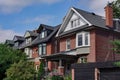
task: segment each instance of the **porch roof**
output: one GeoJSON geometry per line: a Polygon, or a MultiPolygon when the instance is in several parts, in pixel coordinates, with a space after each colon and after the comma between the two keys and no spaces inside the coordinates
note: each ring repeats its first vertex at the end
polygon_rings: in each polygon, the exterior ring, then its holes
{"type": "Polygon", "coordinates": [[[64,60],[75,60],[77,57],[78,59],[78,57],[75,52],[75,50],[71,50],[73,51],[66,51],[62,52],[49,55],[45,55],[40,57],[47,59],[46,60],[54,61],[57,61],[61,59],[64,60]]]}

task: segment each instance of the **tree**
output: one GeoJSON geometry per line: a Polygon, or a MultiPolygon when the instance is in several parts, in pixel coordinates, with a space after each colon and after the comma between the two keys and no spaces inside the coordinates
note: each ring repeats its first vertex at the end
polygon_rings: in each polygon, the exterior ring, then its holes
{"type": "Polygon", "coordinates": [[[113,13],[113,17],[116,18],[120,18],[120,0],[117,0],[112,2],[113,13]]]}
{"type": "Polygon", "coordinates": [[[120,54],[120,40],[114,40],[112,43],[114,47],[113,50],[116,52],[114,53],[120,54]]]}
{"type": "Polygon", "coordinates": [[[42,79],[42,77],[43,77],[45,72],[44,68],[44,64],[45,63],[41,62],[39,67],[38,76],[38,80],[42,79]]]}
{"type": "Polygon", "coordinates": [[[16,50],[4,44],[0,44],[0,78],[1,80],[6,77],[6,74],[5,73],[7,69],[12,65],[10,64],[17,63],[21,60],[26,60],[26,56],[25,53],[22,52],[18,50],[16,50]]]}
{"type": "Polygon", "coordinates": [[[33,63],[25,61],[23,61],[21,60],[20,62],[12,64],[10,68],[8,69],[7,70],[6,75],[7,73],[7,78],[3,79],[6,80],[34,80],[34,78],[35,72],[33,63]]]}

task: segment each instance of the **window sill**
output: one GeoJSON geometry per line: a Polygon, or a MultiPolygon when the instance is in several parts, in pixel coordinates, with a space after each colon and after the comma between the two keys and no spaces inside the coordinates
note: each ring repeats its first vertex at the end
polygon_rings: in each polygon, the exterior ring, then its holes
{"type": "Polygon", "coordinates": [[[90,45],[85,45],[87,46],[76,46],[76,48],[79,48],[90,47],[90,45]]]}

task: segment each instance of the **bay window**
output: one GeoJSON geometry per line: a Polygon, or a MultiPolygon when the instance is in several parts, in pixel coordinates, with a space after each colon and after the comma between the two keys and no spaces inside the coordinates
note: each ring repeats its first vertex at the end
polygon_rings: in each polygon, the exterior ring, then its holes
{"type": "Polygon", "coordinates": [[[90,39],[89,32],[80,32],[82,33],[78,33],[76,36],[76,47],[89,46],[90,44],[90,39]]]}

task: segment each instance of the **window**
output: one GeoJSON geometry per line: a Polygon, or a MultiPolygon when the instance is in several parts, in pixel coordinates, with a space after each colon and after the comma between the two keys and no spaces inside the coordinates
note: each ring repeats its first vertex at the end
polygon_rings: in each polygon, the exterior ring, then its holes
{"type": "Polygon", "coordinates": [[[71,25],[72,29],[74,27],[76,27],[80,25],[80,19],[76,19],[71,21],[71,25]]]}
{"type": "Polygon", "coordinates": [[[15,44],[16,47],[19,45],[17,41],[15,44]]]}
{"type": "Polygon", "coordinates": [[[39,65],[36,65],[36,71],[38,71],[39,67],[39,65]]]}
{"type": "Polygon", "coordinates": [[[47,35],[47,33],[44,29],[40,34],[40,38],[45,38],[47,35]]]}
{"type": "Polygon", "coordinates": [[[41,34],[41,38],[44,38],[45,37],[45,33],[44,30],[41,34]]]}
{"type": "Polygon", "coordinates": [[[80,59],[80,63],[87,63],[87,58],[85,57],[81,57],[80,59]]]}
{"type": "Polygon", "coordinates": [[[46,44],[40,44],[39,47],[39,55],[45,55],[46,53],[46,44]]]}
{"type": "Polygon", "coordinates": [[[70,39],[67,39],[66,42],[66,50],[70,50],[70,39]]]}
{"type": "Polygon", "coordinates": [[[26,44],[32,43],[31,42],[31,38],[27,38],[26,40],[26,44]]]}
{"type": "Polygon", "coordinates": [[[78,33],[76,36],[76,47],[89,46],[90,45],[90,41],[89,32],[80,32],[82,33],[78,33]]]}

